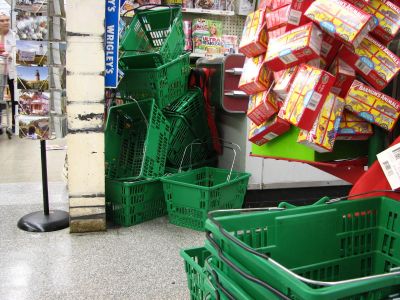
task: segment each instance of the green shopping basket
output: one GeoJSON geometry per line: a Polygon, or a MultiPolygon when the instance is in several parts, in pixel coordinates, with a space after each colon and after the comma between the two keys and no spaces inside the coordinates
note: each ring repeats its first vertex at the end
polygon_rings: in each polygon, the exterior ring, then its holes
{"type": "Polygon", "coordinates": [[[245,300],[250,299],[246,293],[242,290],[219,270],[212,266],[213,264],[210,252],[204,247],[197,247],[199,248],[184,249],[180,251],[180,255],[184,259],[185,269],[187,276],[187,281],[191,300],[214,300],[219,299],[223,300],[232,299],[236,299],[245,300]]]}
{"type": "Polygon", "coordinates": [[[210,219],[206,222],[207,238],[206,248],[220,260],[223,272],[231,278],[235,278],[241,288],[255,299],[302,299],[306,300],[363,299],[377,300],[386,299],[400,294],[400,254],[399,250],[400,236],[400,202],[383,197],[349,201],[331,201],[327,198],[322,199],[313,205],[301,207],[295,207],[286,203],[281,203],[278,208],[271,208],[266,211],[256,212],[252,209],[220,212],[224,215],[218,217],[218,212],[213,212],[209,215],[210,219]]]}
{"type": "Polygon", "coordinates": [[[108,204],[107,207],[111,210],[109,213],[113,222],[116,224],[124,226],[131,226],[166,215],[166,207],[163,193],[162,182],[158,179],[151,179],[131,181],[125,180],[114,180],[106,179],[105,192],[105,197],[108,204]]]}
{"type": "Polygon", "coordinates": [[[124,76],[119,83],[118,88],[122,98],[128,98],[130,97],[139,100],[150,98],[154,98],[158,107],[162,109],[170,103],[184,95],[187,91],[188,83],[188,78],[190,70],[189,61],[189,53],[185,53],[172,61],[156,68],[138,69],[134,69],[124,70],[124,76]]]}
{"type": "Polygon", "coordinates": [[[203,94],[199,88],[193,88],[188,91],[185,95],[175,101],[171,103],[163,109],[164,115],[173,117],[177,115],[179,116],[183,116],[186,121],[196,136],[196,137],[201,139],[205,137],[210,138],[210,130],[208,126],[206,113],[204,105],[203,94]]]}
{"type": "Polygon", "coordinates": [[[125,104],[113,107],[110,109],[105,132],[105,147],[106,177],[113,179],[122,179],[127,178],[130,180],[148,178],[156,178],[164,175],[166,158],[168,147],[170,131],[170,125],[169,123],[155,104],[153,99],[125,104]]]}
{"type": "Polygon", "coordinates": [[[169,223],[201,231],[203,231],[208,211],[219,209],[226,209],[241,208],[244,200],[250,175],[249,173],[233,171],[234,161],[235,163],[236,152],[233,148],[229,148],[234,151],[235,156],[230,170],[209,167],[205,167],[181,173],[175,174],[161,178],[163,185],[169,220],[169,223]]]}
{"type": "Polygon", "coordinates": [[[134,17],[126,31],[121,41],[121,48],[122,53],[119,60],[120,67],[124,70],[130,69],[149,68],[159,67],[177,58],[184,51],[185,38],[183,30],[182,15],[180,7],[166,7],[162,8],[158,5],[136,9],[134,17]]]}

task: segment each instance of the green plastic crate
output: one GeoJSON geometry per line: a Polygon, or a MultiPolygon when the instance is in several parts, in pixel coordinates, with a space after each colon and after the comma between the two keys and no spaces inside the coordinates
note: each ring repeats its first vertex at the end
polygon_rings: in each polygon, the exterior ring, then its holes
{"type": "Polygon", "coordinates": [[[105,133],[105,147],[106,177],[114,179],[131,178],[129,179],[153,178],[163,176],[165,172],[165,165],[170,133],[170,125],[169,123],[154,103],[154,100],[145,100],[138,102],[125,104],[111,108],[108,116],[105,133]]]}
{"type": "Polygon", "coordinates": [[[162,109],[170,103],[184,95],[187,91],[188,82],[188,78],[190,70],[189,61],[189,52],[180,56],[174,60],[161,66],[154,68],[124,70],[124,76],[121,80],[118,86],[120,93],[123,98],[132,98],[139,100],[150,98],[154,98],[158,107],[162,109]]]}
{"type": "Polygon", "coordinates": [[[218,299],[225,300],[229,299],[226,295],[226,291],[236,299],[245,300],[252,299],[224,274],[216,268],[212,267],[215,263],[211,263],[212,259],[210,252],[204,247],[197,247],[199,248],[184,249],[180,251],[180,255],[184,260],[188,286],[190,293],[190,300],[214,300],[218,299]],[[215,279],[217,279],[219,284],[223,286],[224,292],[215,285],[215,279]],[[212,272],[216,273],[217,278],[210,274],[212,272]]]}
{"type": "MultiPolygon", "coordinates": [[[[207,249],[212,253],[217,253],[215,249],[219,247],[225,257],[241,269],[256,278],[265,282],[286,295],[291,299],[318,300],[330,300],[367,299],[371,300],[386,299],[391,295],[400,293],[400,272],[394,273],[387,277],[373,278],[355,282],[344,282],[330,286],[323,286],[319,283],[309,284],[289,273],[268,259],[250,252],[241,246],[246,245],[259,253],[269,257],[282,266],[305,278],[325,282],[340,281],[386,273],[392,268],[400,266],[400,218],[400,202],[384,197],[372,198],[326,204],[327,198],[322,199],[313,205],[296,208],[286,203],[281,203],[280,210],[249,213],[215,217],[221,226],[221,230],[210,219],[206,223],[206,229],[211,232],[216,245],[206,243],[207,249]],[[223,235],[222,231],[226,232],[227,236],[223,235]]],[[[256,299],[275,299],[268,296],[265,288],[242,277],[235,281],[250,295],[256,299]]],[[[224,270],[224,273],[232,276],[232,271],[224,270]]]]}
{"type": "Polygon", "coordinates": [[[228,182],[227,177],[231,171],[217,168],[204,167],[198,169],[176,174],[162,178],[164,193],[167,205],[169,222],[178,226],[182,226],[196,230],[204,230],[205,222],[207,218],[207,213],[212,210],[221,209],[241,208],[246,194],[248,181],[251,175],[248,173],[232,171],[231,178],[228,182]]]}
{"type": "Polygon", "coordinates": [[[133,20],[127,29],[121,41],[121,46],[122,54],[119,61],[120,65],[123,70],[135,68],[151,68],[158,67],[173,60],[183,53],[185,41],[183,27],[181,10],[179,7],[165,8],[155,7],[157,8],[142,10],[136,10],[133,20]]]}
{"type": "Polygon", "coordinates": [[[163,109],[163,113],[166,115],[176,115],[183,116],[186,120],[196,136],[200,138],[206,137],[210,137],[210,131],[208,125],[206,113],[204,104],[203,95],[200,89],[196,88],[188,91],[184,96],[173,102],[163,109]]]}
{"type": "Polygon", "coordinates": [[[205,259],[211,254],[203,246],[198,248],[186,249],[182,249],[180,252],[181,257],[184,259],[185,269],[187,276],[187,280],[188,286],[190,293],[190,300],[203,300],[205,295],[204,294],[204,283],[206,276],[204,269],[205,259]]]}
{"type": "Polygon", "coordinates": [[[130,226],[162,216],[166,215],[166,208],[161,181],[158,179],[151,179],[149,180],[130,181],[116,180],[106,180],[105,190],[106,192],[106,202],[109,203],[110,215],[114,223],[124,226],[130,226]]]}
{"type": "Polygon", "coordinates": [[[172,165],[178,168],[180,164],[187,165],[205,160],[210,154],[208,147],[208,140],[211,140],[209,132],[204,132],[203,137],[198,137],[193,131],[184,117],[180,115],[172,115],[164,114],[168,121],[170,122],[172,130],[169,143],[169,147],[167,155],[167,162],[172,165]]]}
{"type": "Polygon", "coordinates": [[[204,289],[205,299],[216,300],[216,299],[227,300],[233,299],[248,300],[252,300],[252,298],[231,279],[226,275],[218,267],[218,261],[212,254],[206,259],[205,266],[206,275],[208,279],[204,281],[204,289]]]}

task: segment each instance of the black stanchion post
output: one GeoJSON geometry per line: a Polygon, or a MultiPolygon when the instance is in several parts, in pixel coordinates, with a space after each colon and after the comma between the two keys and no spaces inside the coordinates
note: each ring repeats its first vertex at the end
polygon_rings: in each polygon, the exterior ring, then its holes
{"type": "Polygon", "coordinates": [[[48,189],[47,168],[46,146],[46,141],[44,140],[40,140],[41,154],[41,158],[42,178],[43,200],[43,205],[44,215],[49,215],[49,204],[48,189]]]}
{"type": "Polygon", "coordinates": [[[67,212],[60,210],[50,210],[49,207],[48,181],[47,176],[47,165],[46,148],[46,144],[45,140],[40,140],[41,154],[42,179],[43,205],[43,211],[39,211],[28,214],[23,217],[19,220],[17,225],[20,229],[31,232],[47,232],[59,230],[69,227],[69,215],[67,212]]]}

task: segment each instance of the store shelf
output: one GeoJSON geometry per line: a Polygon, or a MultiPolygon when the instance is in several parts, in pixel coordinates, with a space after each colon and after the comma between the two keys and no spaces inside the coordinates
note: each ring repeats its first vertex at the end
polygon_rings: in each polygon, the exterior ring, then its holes
{"type": "Polygon", "coordinates": [[[182,8],[182,12],[186,13],[201,14],[215,15],[224,16],[234,16],[236,12],[232,11],[214,10],[198,8],[182,8]]]}
{"type": "Polygon", "coordinates": [[[347,160],[327,162],[317,162],[301,160],[283,158],[277,157],[256,155],[250,154],[250,156],[263,158],[268,159],[282,160],[285,161],[303,163],[307,164],[337,177],[353,184],[366,172],[368,163],[368,158],[360,158],[347,160]]]}

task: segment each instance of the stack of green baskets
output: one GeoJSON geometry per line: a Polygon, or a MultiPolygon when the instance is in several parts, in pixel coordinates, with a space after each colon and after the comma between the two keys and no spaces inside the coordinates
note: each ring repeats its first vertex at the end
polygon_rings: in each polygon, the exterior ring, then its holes
{"type": "Polygon", "coordinates": [[[207,121],[202,92],[197,88],[189,90],[186,94],[163,109],[164,114],[170,123],[172,129],[167,158],[167,163],[169,167],[176,168],[180,166],[200,165],[213,155],[211,136],[207,121]]]}
{"type": "Polygon", "coordinates": [[[117,224],[125,226],[133,225],[166,214],[166,208],[163,193],[162,185],[159,179],[165,172],[165,165],[171,127],[169,123],[155,104],[153,99],[116,106],[110,109],[106,126],[105,137],[106,183],[106,190],[107,214],[117,224]]]}
{"type": "Polygon", "coordinates": [[[330,200],[326,196],[313,205],[298,207],[282,202],[277,208],[267,208],[262,211],[241,210],[232,212],[225,211],[212,213],[206,223],[207,237],[205,248],[190,249],[181,251],[188,279],[188,286],[193,299],[200,299],[200,295],[205,299],[258,299],[262,300],[287,299],[306,300],[397,299],[400,292],[400,252],[396,250],[400,239],[400,225],[398,217],[400,213],[400,202],[386,197],[380,197],[352,200],[330,200]]]}
{"type": "Polygon", "coordinates": [[[119,92],[123,98],[133,98],[137,100],[151,98],[155,99],[157,106],[161,109],[173,101],[184,95],[187,91],[188,79],[190,69],[189,64],[189,53],[183,53],[185,40],[183,30],[182,16],[180,7],[163,7],[157,6],[144,9],[143,8],[136,10],[133,20],[127,29],[122,39],[120,49],[122,53],[119,61],[119,65],[124,74],[118,86],[119,92]]]}

